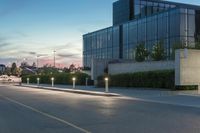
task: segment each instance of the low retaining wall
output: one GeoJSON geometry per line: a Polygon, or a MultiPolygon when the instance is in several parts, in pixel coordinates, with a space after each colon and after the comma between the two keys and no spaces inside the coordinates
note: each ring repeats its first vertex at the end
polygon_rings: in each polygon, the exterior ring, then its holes
{"type": "Polygon", "coordinates": [[[175,70],[176,74],[175,79],[175,84],[178,85],[200,85],[200,54],[200,50],[184,49],[186,50],[182,49],[181,50],[177,50],[176,53],[175,66],[176,66],[175,70]]]}
{"type": "Polygon", "coordinates": [[[173,61],[152,61],[150,62],[133,62],[117,63],[109,64],[108,66],[109,74],[113,75],[118,74],[127,73],[144,72],[148,71],[165,70],[175,69],[175,62],[173,61]]]}

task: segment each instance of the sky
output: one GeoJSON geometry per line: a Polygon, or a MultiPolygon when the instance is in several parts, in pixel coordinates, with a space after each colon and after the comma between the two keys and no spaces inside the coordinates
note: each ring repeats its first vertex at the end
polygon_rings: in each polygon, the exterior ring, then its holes
{"type": "MultiPolygon", "coordinates": [[[[82,66],[82,35],[103,28],[108,27],[112,25],[112,3],[117,0],[0,0],[0,64],[11,65],[12,62],[19,64],[23,61],[26,61],[30,64],[37,61],[37,56],[38,58],[39,66],[42,66],[46,64],[53,64],[53,51],[56,50],[56,63],[57,67],[63,67],[68,66],[73,63],[78,66],[82,66]]],[[[177,2],[183,2],[191,4],[200,4],[200,0],[170,0],[177,2]]]]}

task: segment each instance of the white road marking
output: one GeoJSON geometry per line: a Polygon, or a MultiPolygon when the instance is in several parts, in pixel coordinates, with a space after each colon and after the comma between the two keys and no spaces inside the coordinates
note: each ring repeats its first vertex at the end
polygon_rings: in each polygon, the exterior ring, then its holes
{"type": "Polygon", "coordinates": [[[76,125],[72,123],[57,117],[46,113],[38,110],[39,109],[36,109],[30,106],[24,104],[18,101],[12,99],[8,97],[0,95],[1,97],[6,99],[11,102],[17,104],[26,108],[42,115],[55,120],[67,125],[72,127],[84,133],[91,133],[91,132],[87,130],[77,126],[78,125],[76,125]]]}
{"type": "Polygon", "coordinates": [[[154,103],[163,104],[176,106],[189,107],[196,108],[200,108],[200,105],[196,105],[190,104],[192,105],[181,103],[176,102],[178,103],[170,101],[164,101],[154,100],[142,98],[138,98],[128,97],[119,97],[115,99],[122,99],[129,100],[138,101],[145,102],[154,103]]]}

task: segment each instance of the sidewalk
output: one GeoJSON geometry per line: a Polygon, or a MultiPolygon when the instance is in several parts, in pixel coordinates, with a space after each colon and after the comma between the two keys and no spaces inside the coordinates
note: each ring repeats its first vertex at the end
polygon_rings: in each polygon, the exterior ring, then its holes
{"type": "MultiPolygon", "coordinates": [[[[172,91],[161,89],[141,88],[118,88],[114,87],[109,89],[109,93],[105,93],[105,88],[97,88],[93,86],[76,86],[76,89],[72,89],[72,86],[68,85],[56,85],[52,88],[51,85],[44,84],[40,84],[39,88],[51,90],[55,90],[64,91],[72,93],[86,94],[88,95],[107,96],[114,96],[119,98],[137,100],[147,102],[175,105],[189,107],[193,107],[200,108],[200,94],[196,91],[172,91]]],[[[22,86],[27,87],[29,87],[38,88],[39,87],[35,84],[29,84],[31,85],[22,84],[22,86]]]]}
{"type": "Polygon", "coordinates": [[[90,95],[103,96],[120,96],[119,94],[115,93],[110,93],[110,92],[108,93],[101,91],[88,89],[91,87],[85,87],[85,89],[81,89],[77,87],[74,89],[73,90],[71,86],[58,85],[53,87],[47,84],[40,84],[39,86],[35,84],[31,84],[27,85],[28,84],[22,84],[23,87],[28,87],[40,89],[45,89],[49,90],[62,91],[73,93],[84,94],[90,95]]]}
{"type": "MultiPolygon", "coordinates": [[[[157,96],[167,96],[176,95],[176,92],[172,91],[171,91],[164,89],[143,88],[125,88],[119,87],[121,88],[113,87],[111,88],[109,88],[109,93],[116,94],[118,94],[122,96],[138,98],[159,97],[157,96]]],[[[54,88],[56,89],[69,90],[74,90],[79,91],[77,90],[84,91],[88,91],[92,92],[105,93],[105,88],[98,88],[94,86],[76,86],[76,88],[74,89],[72,89],[72,86],[70,85],[54,85],[53,89],[54,88]]],[[[40,87],[47,87],[51,89],[52,89],[51,85],[49,84],[40,84],[40,87]]],[[[29,84],[29,86],[37,87],[38,88],[37,84],[29,84]]],[[[22,85],[27,86],[26,84],[22,84],[22,85]]]]}

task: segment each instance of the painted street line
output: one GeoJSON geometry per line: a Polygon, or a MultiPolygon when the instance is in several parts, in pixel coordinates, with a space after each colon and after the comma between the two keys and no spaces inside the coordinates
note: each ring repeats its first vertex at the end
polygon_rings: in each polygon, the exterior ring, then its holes
{"type": "Polygon", "coordinates": [[[57,117],[46,113],[32,107],[24,104],[20,102],[5,96],[0,95],[0,97],[4,98],[11,102],[21,106],[28,109],[32,111],[40,114],[47,117],[55,120],[64,124],[72,127],[84,133],[91,133],[91,132],[76,125],[72,123],[57,117]]]}

